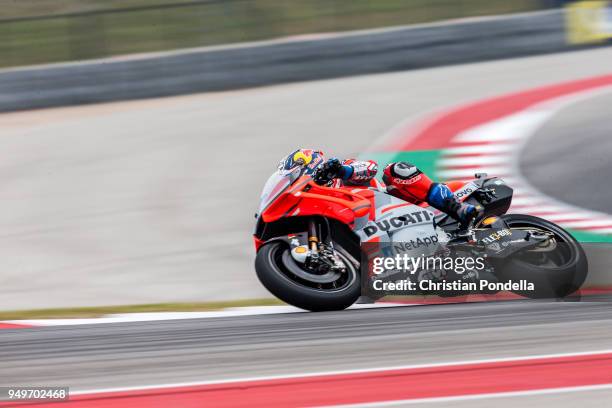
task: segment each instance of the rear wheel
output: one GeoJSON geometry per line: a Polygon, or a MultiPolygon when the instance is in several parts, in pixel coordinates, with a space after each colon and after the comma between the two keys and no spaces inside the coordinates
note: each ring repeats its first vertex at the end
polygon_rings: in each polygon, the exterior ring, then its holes
{"type": "Polygon", "coordinates": [[[507,214],[502,217],[511,229],[517,228],[526,229],[535,234],[545,234],[550,236],[550,247],[538,247],[521,251],[505,261],[502,267],[496,271],[501,280],[523,280],[533,283],[535,290],[531,291],[517,291],[517,293],[530,298],[563,298],[577,291],[583,284],[587,276],[588,266],[586,255],[580,244],[565,230],[552,222],[536,217],[527,215],[507,214]]]}
{"type": "Polygon", "coordinates": [[[336,245],[336,251],[339,259],[344,265],[346,270],[342,272],[331,271],[321,274],[310,270],[292,258],[288,244],[283,241],[273,241],[262,246],[258,252],[255,262],[255,268],[260,282],[275,296],[287,303],[306,310],[318,311],[342,310],[353,304],[360,295],[360,282],[358,268],[344,251],[336,245]]]}

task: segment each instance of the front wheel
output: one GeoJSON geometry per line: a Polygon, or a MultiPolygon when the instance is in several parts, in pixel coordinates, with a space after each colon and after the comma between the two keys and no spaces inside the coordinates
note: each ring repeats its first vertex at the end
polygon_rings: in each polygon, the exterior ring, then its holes
{"type": "Polygon", "coordinates": [[[535,234],[542,233],[550,235],[550,241],[555,244],[551,249],[541,248],[520,251],[505,262],[503,266],[497,271],[497,275],[503,280],[524,280],[534,284],[534,291],[521,291],[517,293],[530,298],[563,298],[577,291],[585,281],[588,269],[586,254],[581,246],[572,235],[559,226],[549,221],[534,216],[513,214],[501,216],[511,229],[519,228],[531,231],[535,234]]]}
{"type": "Polygon", "coordinates": [[[289,304],[310,311],[322,311],[341,310],[345,309],[354,303],[360,295],[360,282],[358,269],[342,251],[337,251],[338,257],[346,268],[346,272],[330,272],[323,275],[314,273],[294,261],[291,256],[289,246],[284,241],[274,241],[263,245],[258,252],[255,261],[255,267],[259,280],[276,297],[289,304]]]}

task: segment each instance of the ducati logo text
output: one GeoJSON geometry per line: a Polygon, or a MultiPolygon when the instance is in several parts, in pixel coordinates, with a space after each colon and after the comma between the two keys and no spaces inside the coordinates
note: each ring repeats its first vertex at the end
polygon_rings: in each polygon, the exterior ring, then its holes
{"type": "Polygon", "coordinates": [[[398,216],[377,222],[373,225],[368,226],[364,228],[364,232],[368,237],[373,235],[379,231],[385,231],[385,232],[413,224],[420,224],[431,220],[431,214],[427,211],[423,210],[398,216]]]}

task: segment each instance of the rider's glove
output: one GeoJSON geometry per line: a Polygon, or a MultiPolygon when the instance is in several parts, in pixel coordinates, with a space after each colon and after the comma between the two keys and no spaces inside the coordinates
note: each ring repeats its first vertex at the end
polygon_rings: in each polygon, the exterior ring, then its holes
{"type": "Polygon", "coordinates": [[[342,176],[343,170],[342,164],[339,159],[335,158],[331,158],[318,168],[313,177],[315,182],[320,185],[326,185],[334,179],[342,176]]]}

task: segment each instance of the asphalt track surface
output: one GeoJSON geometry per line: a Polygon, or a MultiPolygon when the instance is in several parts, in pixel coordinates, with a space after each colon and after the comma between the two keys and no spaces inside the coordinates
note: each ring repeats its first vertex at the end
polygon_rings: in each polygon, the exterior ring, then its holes
{"type": "Polygon", "coordinates": [[[523,173],[530,183],[544,193],[576,206],[608,213],[612,213],[612,199],[610,178],[612,174],[612,119],[610,115],[612,111],[612,90],[609,89],[599,95],[571,104],[560,111],[539,130],[525,147],[520,165],[523,173]]]}
{"type": "Polygon", "coordinates": [[[368,369],[418,364],[442,363],[481,359],[595,351],[611,349],[612,327],[612,303],[553,303],[510,301],[497,303],[399,307],[319,313],[302,313],[241,317],[22,329],[0,331],[0,379],[13,385],[70,385],[72,391],[189,382],[198,382],[275,375],[300,374],[338,370],[368,369]]]}
{"type": "Polygon", "coordinates": [[[353,156],[392,136],[394,126],[421,118],[423,114],[470,101],[549,84],[608,73],[612,54],[612,48],[387,74],[294,84],[241,91],[5,114],[0,115],[2,163],[0,167],[0,277],[0,309],[9,309],[232,299],[269,296],[254,276],[251,234],[260,189],[280,158],[297,147],[316,147],[340,157],[353,156]]]}

